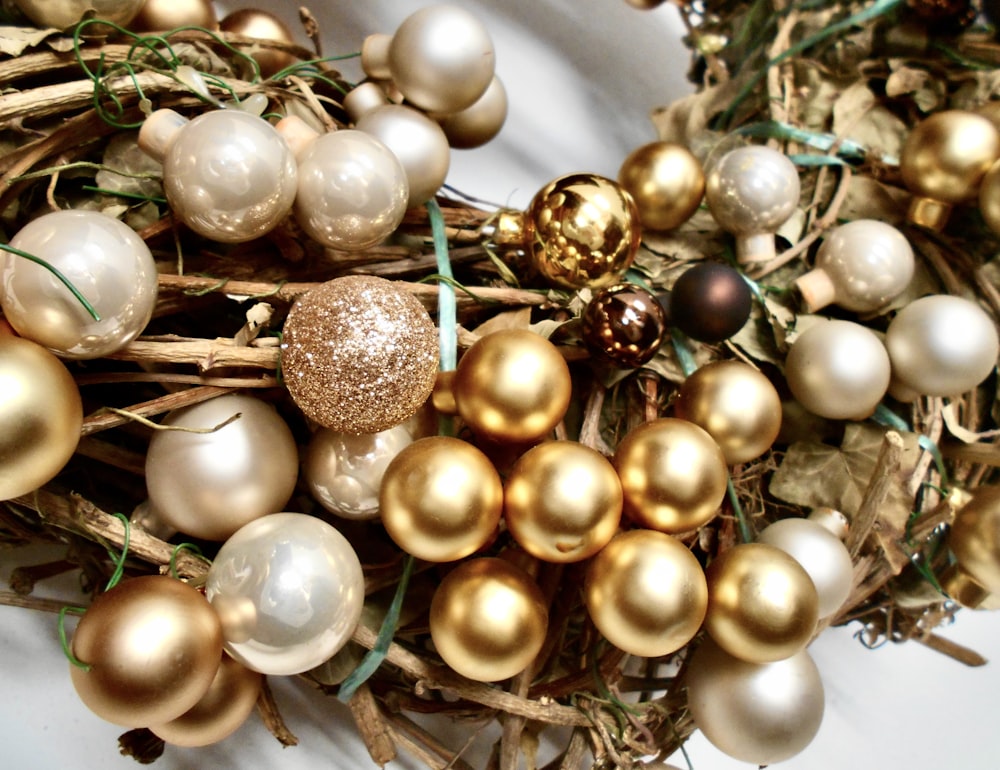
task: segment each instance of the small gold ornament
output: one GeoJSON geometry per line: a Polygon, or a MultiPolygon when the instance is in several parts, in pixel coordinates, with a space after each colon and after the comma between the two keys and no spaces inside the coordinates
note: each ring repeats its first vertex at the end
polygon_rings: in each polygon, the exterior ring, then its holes
{"type": "Polygon", "coordinates": [[[405,551],[423,560],[437,562],[455,561],[471,554],[481,547],[496,533],[503,507],[503,488],[499,475],[486,455],[467,441],[444,436],[422,438],[401,450],[385,469],[379,494],[381,520],[391,538],[405,551]]]}
{"type": "Polygon", "coordinates": [[[688,548],[671,535],[647,529],[635,529],[617,535],[588,565],[583,596],[590,616],[600,632],[612,643],[629,654],[644,657],[657,657],[677,651],[693,638],[704,620],[708,599],[707,583],[701,565],[688,548]]]}
{"type": "Polygon", "coordinates": [[[760,543],[735,545],[717,557],[706,569],[709,597],[705,627],[710,636],[729,654],[752,663],[765,663],[785,659],[805,648],[814,633],[818,616],[818,594],[808,573],[792,556],[777,547],[760,543]]]}
{"type": "Polygon", "coordinates": [[[543,561],[565,563],[580,561],[591,556],[604,547],[617,531],[622,509],[622,491],[618,475],[609,461],[595,450],[573,441],[550,441],[534,447],[519,458],[507,476],[503,497],[504,518],[511,535],[528,553],[543,561]]]}
{"type": "Polygon", "coordinates": [[[700,161],[684,146],[673,142],[657,141],[642,146],[634,150],[626,157],[619,170],[618,181],[632,196],[635,201],[642,227],[651,230],[672,230],[687,221],[699,207],[705,191],[705,177],[700,161]]]}
{"type": "Polygon", "coordinates": [[[89,666],[89,671],[71,664],[70,671],[73,685],[86,706],[103,719],[126,727],[146,727],[171,721],[195,706],[212,684],[222,659],[222,628],[218,616],[200,592],[187,584],[167,576],[149,575],[125,580],[96,598],[81,619],[73,636],[72,650],[75,657],[89,666]]]}
{"type": "Polygon", "coordinates": [[[489,557],[464,561],[445,577],[432,598],[430,609],[430,631],[436,650],[448,666],[470,679],[486,682],[499,681],[518,674],[531,664],[541,649],[547,632],[548,610],[540,589],[528,573],[504,559],[489,557]]]}
{"type": "MultiPolygon", "coordinates": [[[[223,31],[250,38],[274,41],[291,45],[295,43],[294,36],[290,29],[279,17],[265,10],[245,8],[228,13],[219,23],[219,28],[223,31]]],[[[292,54],[273,48],[262,48],[249,53],[258,64],[262,78],[267,78],[294,64],[297,60],[292,54]]]]}
{"type": "Polygon", "coordinates": [[[488,143],[499,133],[505,123],[508,112],[508,101],[506,89],[500,79],[494,75],[493,80],[479,99],[469,107],[454,113],[443,115],[430,115],[440,123],[450,145],[453,149],[472,149],[488,143]]]}
{"type": "Polygon", "coordinates": [[[974,491],[971,499],[959,509],[952,523],[948,538],[948,544],[957,562],[942,579],[942,586],[949,596],[965,606],[979,607],[993,594],[1000,595],[1000,486],[983,486],[974,491]]]}
{"type": "Polygon", "coordinates": [[[125,26],[138,14],[145,0],[14,0],[14,4],[32,21],[40,27],[51,27],[59,29],[66,29],[75,25],[83,19],[87,11],[93,10],[96,18],[125,26]]]}
{"type": "Polygon", "coordinates": [[[622,482],[625,513],[640,525],[669,534],[678,534],[696,530],[714,517],[718,511],[727,490],[728,474],[724,456],[715,441],[705,430],[689,421],[668,417],[646,422],[629,432],[618,446],[613,458],[613,463],[622,482]]]}
{"type": "Polygon", "coordinates": [[[141,32],[166,31],[187,26],[201,27],[210,30],[218,29],[218,19],[211,0],[145,0],[139,13],[129,25],[130,29],[141,32]]]}

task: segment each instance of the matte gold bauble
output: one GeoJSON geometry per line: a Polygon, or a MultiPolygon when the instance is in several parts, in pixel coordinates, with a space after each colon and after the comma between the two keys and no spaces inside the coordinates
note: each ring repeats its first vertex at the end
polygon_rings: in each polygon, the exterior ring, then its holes
{"type": "Polygon", "coordinates": [[[507,92],[500,79],[495,76],[479,100],[470,106],[458,112],[440,116],[432,115],[440,124],[448,140],[450,146],[455,149],[472,149],[488,143],[499,133],[505,123],[508,112],[508,103],[507,92]]]}
{"type": "Polygon", "coordinates": [[[73,378],[62,362],[42,346],[16,336],[7,328],[0,328],[0,500],[6,500],[32,492],[55,477],[71,458],[79,442],[83,415],[80,393],[73,378]]]}
{"type": "Polygon", "coordinates": [[[166,576],[152,575],[127,579],[96,598],[81,619],[73,636],[72,650],[75,657],[89,666],[89,670],[70,665],[73,685],[86,706],[105,720],[128,727],[145,727],[170,721],[187,712],[205,695],[217,673],[222,658],[222,627],[218,617],[202,593],[187,584],[166,576]]]}
{"type": "Polygon", "coordinates": [[[468,442],[453,437],[438,436],[419,439],[400,451],[385,470],[379,495],[381,518],[388,534],[405,551],[425,561],[444,562],[458,560],[475,552],[495,534],[503,507],[503,489],[500,476],[484,453],[468,442]]]}
{"type": "Polygon", "coordinates": [[[620,283],[597,290],[581,316],[583,340],[589,351],[599,360],[620,368],[633,369],[649,362],[657,353],[667,334],[667,318],[663,307],[655,295],[639,285],[630,283],[620,283]]]}
{"type": "Polygon", "coordinates": [[[643,526],[666,533],[675,534],[696,530],[715,516],[727,491],[728,474],[725,459],[718,445],[705,430],[691,422],[675,418],[661,418],[640,425],[628,433],[620,443],[613,457],[613,463],[622,482],[625,514],[643,526]]]}
{"type": "Polygon", "coordinates": [[[201,27],[210,30],[218,29],[218,19],[211,0],[145,0],[139,13],[128,27],[132,30],[141,32],[173,30],[180,27],[191,26],[201,27]]]}
{"type": "Polygon", "coordinates": [[[528,443],[544,437],[562,420],[569,406],[572,390],[569,368],[556,346],[543,337],[527,330],[513,329],[493,332],[482,337],[468,349],[458,362],[452,387],[459,415],[478,434],[500,443],[528,443]]]}
{"type": "Polygon", "coordinates": [[[957,561],[959,569],[973,579],[989,594],[1000,594],[1000,486],[984,486],[975,490],[971,500],[958,511],[952,523],[948,539],[948,544],[957,561]]]}
{"type": "Polygon", "coordinates": [[[1000,132],[987,118],[970,111],[946,110],[932,115],[915,125],[907,137],[901,150],[899,166],[904,184],[914,194],[908,213],[909,220],[919,225],[936,230],[943,229],[953,205],[971,200],[977,195],[981,182],[992,165],[1000,156],[1000,132]]]}
{"type": "Polygon", "coordinates": [[[805,647],[814,633],[818,616],[818,593],[808,573],[792,556],[777,547],[760,543],[748,543],[734,546],[717,557],[706,569],[709,597],[705,628],[714,640],[731,655],[753,663],[764,663],[788,658],[805,647]]]}
{"type": "Polygon", "coordinates": [[[155,735],[170,744],[187,747],[199,747],[219,742],[235,732],[246,720],[255,707],[263,682],[263,675],[251,670],[227,655],[223,655],[221,664],[208,690],[196,705],[175,719],[149,728],[155,735]]]}
{"type": "Polygon", "coordinates": [[[507,476],[503,501],[504,517],[510,534],[528,553],[544,561],[559,563],[575,562],[590,557],[607,544],[617,531],[622,509],[622,491],[618,475],[609,461],[597,451],[573,441],[550,441],[532,448],[519,458],[507,476]]]}
{"type": "Polygon", "coordinates": [[[53,27],[59,29],[66,29],[80,22],[87,11],[93,9],[96,18],[115,23],[122,26],[127,26],[140,10],[145,0],[15,0],[15,5],[32,21],[40,27],[53,27]]]}
{"type": "Polygon", "coordinates": [[[694,652],[685,673],[689,709],[697,727],[713,745],[729,756],[756,766],[772,765],[793,757],[809,745],[820,729],[825,706],[825,694],[818,668],[804,649],[784,660],[762,664],[747,662],[730,655],[709,639],[705,639],[694,652]]]}
{"type": "Polygon", "coordinates": [[[993,164],[982,180],[979,190],[978,197],[979,209],[985,224],[995,233],[1000,235],[1000,161],[993,164]]]}
{"type": "Polygon", "coordinates": [[[760,456],[770,448],[780,431],[782,415],[780,396],[770,380],[753,366],[736,360],[711,362],[699,368],[686,379],[679,390],[674,404],[675,416],[691,421],[708,432],[720,447],[729,466],[747,462],[760,456]]]}
{"type": "Polygon", "coordinates": [[[705,177],[700,161],[684,146],[673,142],[657,141],[642,146],[634,150],[626,157],[619,170],[618,181],[632,196],[636,203],[641,224],[644,229],[655,230],[672,230],[688,220],[698,208],[703,198],[705,187],[705,177]]]}
{"type": "MultiPolygon", "coordinates": [[[[233,11],[225,16],[219,23],[219,28],[223,31],[246,37],[274,41],[287,44],[295,44],[294,35],[288,27],[279,17],[265,10],[248,8],[233,11]]],[[[267,78],[294,64],[298,60],[292,55],[274,48],[262,48],[248,52],[258,64],[262,77],[267,78]]]]}
{"type": "Polygon", "coordinates": [[[377,277],[356,275],[332,279],[300,297],[293,306],[284,325],[282,365],[284,380],[294,401],[310,420],[334,431],[357,434],[376,433],[398,425],[416,413],[431,394],[438,369],[439,355],[437,328],[419,300],[390,281],[377,277]]]}
{"type": "Polygon", "coordinates": [[[687,644],[698,631],[705,616],[708,598],[707,584],[701,565],[688,548],[672,536],[649,529],[634,529],[618,535],[590,561],[585,579],[584,596],[589,615],[597,628],[610,642],[629,654],[645,657],[656,657],[672,653],[687,644]]]}
{"type": "Polygon", "coordinates": [[[493,682],[513,677],[530,665],[540,651],[547,633],[548,609],[540,589],[527,572],[503,559],[490,557],[464,561],[444,578],[431,600],[429,625],[434,646],[445,663],[460,674],[476,681],[493,682]]]}

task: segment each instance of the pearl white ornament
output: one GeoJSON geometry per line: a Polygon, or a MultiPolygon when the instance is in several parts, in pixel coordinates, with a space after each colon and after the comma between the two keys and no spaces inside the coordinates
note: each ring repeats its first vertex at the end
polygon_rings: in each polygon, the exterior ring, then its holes
{"type": "Polygon", "coordinates": [[[150,319],[157,299],[157,271],[151,252],[141,238],[124,223],[95,211],[63,210],[45,214],[29,222],[10,241],[11,246],[44,260],[61,271],[93,306],[102,320],[96,321],[60,281],[42,266],[8,253],[0,253],[0,305],[6,318],[19,334],[41,344],[64,358],[87,359],[103,357],[125,346],[140,334],[150,319]]]}
{"type": "Polygon", "coordinates": [[[360,561],[348,540],[334,527],[317,518],[298,513],[281,512],[255,519],[232,535],[220,549],[207,575],[206,595],[221,617],[225,651],[250,669],[272,675],[290,675],[304,672],[326,661],[345,645],[359,622],[364,601],[364,577],[360,561]]]}
{"type": "Polygon", "coordinates": [[[504,125],[508,112],[508,99],[506,89],[499,77],[495,76],[480,98],[470,106],[457,112],[445,115],[432,115],[440,124],[451,147],[455,149],[472,149],[483,145],[495,138],[504,125]]]}

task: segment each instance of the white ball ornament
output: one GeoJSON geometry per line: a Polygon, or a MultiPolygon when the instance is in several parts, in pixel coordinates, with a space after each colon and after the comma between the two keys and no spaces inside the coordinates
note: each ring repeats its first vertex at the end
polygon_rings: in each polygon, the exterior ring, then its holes
{"type": "Polygon", "coordinates": [[[497,136],[505,123],[508,112],[508,99],[506,89],[501,80],[495,76],[483,94],[475,103],[460,111],[445,115],[432,115],[440,124],[451,147],[455,149],[471,149],[484,145],[497,136]]]}

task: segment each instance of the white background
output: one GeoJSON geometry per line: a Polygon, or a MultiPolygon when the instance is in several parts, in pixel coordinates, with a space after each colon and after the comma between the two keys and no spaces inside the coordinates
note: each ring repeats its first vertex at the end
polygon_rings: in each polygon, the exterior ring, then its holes
{"type": "MultiPolygon", "coordinates": [[[[667,4],[653,11],[637,11],[621,0],[497,0],[463,3],[487,23],[496,44],[498,73],[508,89],[510,114],[502,134],[487,147],[455,153],[449,183],[468,194],[522,208],[538,188],[557,175],[588,170],[614,177],[627,152],[655,138],[648,113],[690,89],[685,79],[689,59],[679,40],[683,31],[676,11],[667,4]]],[[[923,770],[994,770],[999,742],[994,722],[1000,673],[996,663],[972,670],[912,642],[869,651],[852,637],[855,628],[829,630],[810,648],[825,681],[827,713],[818,737],[802,754],[777,766],[789,770],[894,769],[923,770]]],[[[118,756],[116,739],[121,729],[101,721],[82,706],[74,693],[57,637],[55,616],[0,607],[0,752],[0,766],[11,768],[136,768],[135,761],[118,756]]],[[[192,751],[170,747],[155,768],[371,768],[342,706],[287,678],[272,681],[280,707],[301,745],[283,750],[253,717],[236,735],[214,747],[192,751]]],[[[427,3],[408,0],[395,2],[314,0],[309,5],[322,24],[326,55],[356,52],[365,34],[393,31],[407,14],[427,3]]],[[[991,658],[997,656],[1000,615],[965,611],[945,634],[991,658]]],[[[745,770],[751,766],[728,759],[697,735],[685,746],[695,770],[745,770]]],[[[297,31],[296,3],[286,2],[278,10],[297,31]]],[[[361,79],[354,61],[340,67],[348,79],[361,79]]],[[[5,579],[13,559],[7,553],[0,558],[5,579]]],[[[71,583],[58,589],[61,598],[70,598],[71,583]]],[[[234,2],[218,4],[226,10],[251,4],[234,2]]],[[[391,767],[418,767],[402,760],[391,767]]],[[[686,767],[679,753],[671,762],[686,767]]]]}

